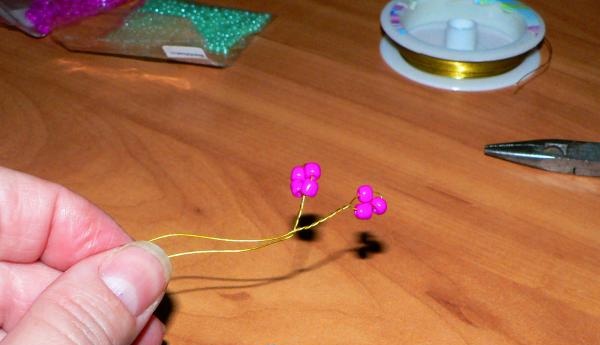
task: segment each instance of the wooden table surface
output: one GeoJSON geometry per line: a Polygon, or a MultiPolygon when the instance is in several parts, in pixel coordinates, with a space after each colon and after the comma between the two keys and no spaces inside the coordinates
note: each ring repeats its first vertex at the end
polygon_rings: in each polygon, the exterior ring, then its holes
{"type": "MultiPolygon", "coordinates": [[[[288,193],[290,167],[308,161],[319,161],[323,169],[319,196],[307,203],[307,213],[323,215],[350,200],[361,183],[370,183],[389,200],[389,213],[367,222],[357,221],[348,211],[320,227],[315,241],[292,240],[251,253],[205,255],[173,259],[174,276],[163,311],[168,317],[168,344],[298,345],[303,344],[567,345],[600,343],[600,179],[549,173],[486,157],[481,153],[484,144],[539,138],[563,138],[599,141],[600,125],[600,8],[596,1],[528,0],[545,20],[554,52],[551,68],[515,94],[510,90],[482,93],[451,93],[417,85],[393,73],[381,59],[377,48],[381,37],[378,16],[386,1],[336,0],[310,1],[273,0],[269,1],[212,1],[219,4],[271,12],[277,17],[230,68],[219,69],[68,52],[49,38],[37,40],[15,31],[0,27],[0,164],[63,184],[107,210],[135,239],[147,239],[173,231],[236,237],[271,236],[289,229],[299,202],[288,193]],[[357,234],[366,230],[383,243],[386,251],[362,261],[351,249],[357,247],[357,234]]],[[[166,250],[222,248],[215,243],[172,239],[160,243],[166,250]]]]}

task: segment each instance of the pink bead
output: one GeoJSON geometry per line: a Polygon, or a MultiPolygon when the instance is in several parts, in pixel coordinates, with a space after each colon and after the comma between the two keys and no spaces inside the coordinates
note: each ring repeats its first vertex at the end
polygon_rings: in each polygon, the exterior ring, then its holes
{"type": "Polygon", "coordinates": [[[305,175],[308,178],[319,179],[321,175],[321,169],[319,164],[314,162],[309,162],[304,165],[304,169],[305,175]]]}
{"type": "Polygon", "coordinates": [[[354,213],[357,218],[362,220],[366,220],[370,219],[372,215],[373,209],[372,205],[368,203],[360,203],[362,204],[357,204],[354,209],[354,213]]]}
{"type": "Polygon", "coordinates": [[[291,192],[294,197],[299,198],[303,195],[302,194],[303,181],[297,180],[292,180],[290,184],[290,188],[291,192]]]}
{"type": "Polygon", "coordinates": [[[371,186],[369,185],[363,185],[358,187],[357,192],[358,200],[362,203],[366,203],[370,202],[373,198],[373,191],[371,186]]]}
{"type": "Polygon", "coordinates": [[[301,191],[305,196],[312,197],[316,196],[318,191],[319,187],[317,182],[312,180],[305,180],[302,186],[301,191]]]}
{"type": "Polygon", "coordinates": [[[126,0],[34,0],[29,2],[30,4],[26,14],[27,18],[39,32],[45,35],[51,32],[55,27],[80,20],[90,16],[93,16],[102,12],[116,7],[126,2],[126,0]]]}
{"type": "Polygon", "coordinates": [[[373,212],[378,215],[381,215],[385,213],[387,209],[387,202],[380,196],[379,196],[372,199],[371,204],[373,208],[373,212]]]}
{"type": "Polygon", "coordinates": [[[305,176],[304,168],[301,166],[296,166],[292,169],[290,179],[293,180],[299,180],[303,181],[306,177],[305,176]]]}

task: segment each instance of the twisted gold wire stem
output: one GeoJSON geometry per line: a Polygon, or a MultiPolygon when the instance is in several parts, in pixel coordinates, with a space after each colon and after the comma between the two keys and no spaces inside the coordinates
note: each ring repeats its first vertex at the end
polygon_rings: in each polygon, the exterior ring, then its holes
{"type": "Polygon", "coordinates": [[[327,216],[312,223],[312,224],[298,228],[296,228],[290,231],[289,234],[293,234],[303,230],[307,230],[317,226],[318,225],[325,222],[329,220],[338,214],[344,211],[352,206],[352,204],[356,198],[353,199],[347,204],[339,208],[331,213],[327,216]]]}
{"type": "Polygon", "coordinates": [[[289,236],[280,238],[280,239],[254,247],[238,249],[230,249],[208,250],[200,250],[184,252],[168,255],[169,258],[179,257],[189,255],[201,254],[218,253],[236,253],[247,252],[257,250],[288,239],[294,236],[289,234],[289,236]]]}
{"type": "MultiPolygon", "coordinates": [[[[173,237],[187,237],[218,241],[240,243],[249,243],[266,242],[273,241],[279,239],[288,235],[291,231],[284,234],[275,237],[259,239],[237,239],[218,237],[202,235],[182,233],[175,233],[163,235],[156,237],[148,241],[153,242],[163,239],[173,237]]],[[[293,229],[296,229],[303,211],[306,197],[302,196],[298,213],[293,229]]]]}
{"type": "Polygon", "coordinates": [[[354,198],[348,203],[332,212],[328,215],[308,225],[302,227],[298,227],[299,222],[304,210],[306,198],[304,195],[300,201],[299,209],[292,229],[286,233],[275,237],[259,239],[235,239],[202,235],[179,233],[167,234],[151,239],[150,242],[155,242],[162,239],[173,237],[187,237],[204,239],[217,241],[241,243],[253,243],[268,242],[257,246],[247,248],[235,249],[225,249],[203,250],[199,250],[183,252],[168,255],[169,258],[184,256],[189,255],[215,253],[237,253],[253,251],[287,240],[295,236],[299,231],[311,229],[329,220],[335,216],[351,207],[356,198],[354,198]]]}
{"type": "Polygon", "coordinates": [[[292,231],[297,228],[298,225],[303,212],[306,197],[304,194],[301,199],[299,208],[292,231]]]}

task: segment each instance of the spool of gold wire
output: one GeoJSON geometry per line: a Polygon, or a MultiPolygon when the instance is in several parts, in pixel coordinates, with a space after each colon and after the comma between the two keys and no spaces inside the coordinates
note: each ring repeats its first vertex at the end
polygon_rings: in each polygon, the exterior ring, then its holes
{"type": "Polygon", "coordinates": [[[545,25],[541,16],[530,7],[518,0],[392,0],[382,9],[380,21],[384,34],[380,43],[380,52],[384,60],[394,71],[415,82],[437,88],[455,91],[488,91],[515,86],[519,87],[545,70],[550,62],[542,63],[541,50],[545,32],[545,25]]]}
{"type": "Polygon", "coordinates": [[[409,64],[418,69],[426,72],[455,79],[464,79],[489,77],[499,75],[508,72],[521,64],[528,54],[528,52],[509,58],[498,60],[477,62],[465,61],[456,61],[438,58],[418,53],[410,50],[398,44],[394,44],[396,48],[402,56],[409,64]]]}

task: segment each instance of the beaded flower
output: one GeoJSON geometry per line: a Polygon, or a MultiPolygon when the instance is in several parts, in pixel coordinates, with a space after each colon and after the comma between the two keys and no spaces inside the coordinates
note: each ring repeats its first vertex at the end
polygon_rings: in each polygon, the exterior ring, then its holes
{"type": "Polygon", "coordinates": [[[367,220],[371,218],[373,213],[379,215],[381,215],[385,213],[387,209],[387,202],[380,196],[374,196],[373,188],[369,185],[360,185],[357,190],[357,198],[359,202],[354,209],[354,213],[357,218],[363,220],[367,220]]]}
{"type": "MultiPolygon", "coordinates": [[[[387,209],[387,202],[380,196],[375,196],[372,187],[368,185],[361,185],[357,190],[357,196],[347,203],[337,209],[307,225],[300,225],[300,220],[303,215],[306,197],[315,197],[319,189],[318,181],[321,176],[321,168],[318,163],[309,162],[302,165],[295,166],[291,171],[290,178],[290,191],[294,197],[301,198],[298,212],[292,229],[277,236],[257,239],[236,239],[202,235],[177,233],[164,235],[154,238],[152,242],[171,237],[188,237],[200,239],[242,244],[254,243],[254,246],[230,249],[218,249],[196,250],[177,253],[168,256],[173,257],[210,253],[239,253],[253,251],[290,239],[302,231],[312,229],[336,216],[340,213],[352,207],[353,203],[358,199],[358,203],[354,207],[354,214],[358,219],[365,220],[370,219],[373,213],[379,215],[384,214],[387,209]]],[[[381,248],[377,241],[371,240],[367,241],[363,238],[361,242],[363,252],[359,252],[360,257],[365,257],[370,252],[380,252],[381,248]]]]}
{"type": "Polygon", "coordinates": [[[290,189],[293,196],[297,198],[304,196],[315,197],[318,192],[319,186],[317,181],[321,175],[321,169],[318,163],[309,162],[301,166],[296,166],[292,169],[290,179],[290,189]]]}

